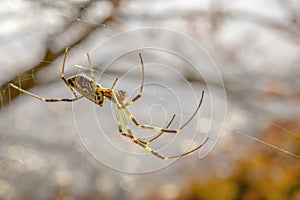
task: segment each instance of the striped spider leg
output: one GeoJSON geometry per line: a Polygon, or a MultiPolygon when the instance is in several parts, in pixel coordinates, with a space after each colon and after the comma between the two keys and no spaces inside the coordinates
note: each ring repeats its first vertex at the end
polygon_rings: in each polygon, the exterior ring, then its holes
{"type": "Polygon", "coordinates": [[[140,53],[139,54],[141,64],[142,68],[142,81],[138,95],[132,99],[128,101],[128,96],[126,92],[122,90],[114,90],[115,87],[118,80],[118,78],[115,79],[111,87],[112,88],[104,88],[99,84],[95,80],[90,57],[88,53],[87,56],[90,69],[91,79],[83,73],[75,75],[65,80],[64,73],[66,58],[69,48],[67,47],[65,51],[63,62],[62,66],[61,77],[64,82],[74,95],[74,98],[46,98],[38,96],[23,89],[11,83],[10,85],[16,89],[31,96],[40,100],[44,102],[71,102],[75,101],[84,97],[88,99],[101,107],[102,107],[107,100],[109,100],[114,103],[117,122],[120,135],[129,138],[133,142],[138,145],[142,147],[147,151],[160,158],[164,160],[167,160],[187,155],[197,150],[203,146],[208,140],[208,138],[199,146],[191,150],[178,155],[172,156],[164,156],[158,153],[151,149],[148,145],[149,144],[161,136],[164,132],[173,133],[179,133],[194,117],[198,111],[201,105],[204,96],[204,92],[202,90],[202,96],[198,106],[196,110],[193,114],[180,128],[176,129],[168,129],[175,117],[175,114],[173,116],[165,128],[156,127],[147,125],[143,125],[137,122],[137,121],[127,108],[127,106],[132,104],[142,96],[142,92],[144,83],[144,66],[142,57],[140,53]],[[153,138],[147,141],[143,141],[133,136],[129,125],[126,118],[126,116],[139,128],[151,129],[159,132],[159,134],[153,138]],[[121,118],[124,123],[127,133],[122,131],[121,118]],[[79,95],[75,92],[76,90],[79,94],[79,95]]]}
{"type": "Polygon", "coordinates": [[[65,78],[64,76],[64,72],[66,57],[68,50],[68,46],[65,51],[62,67],[61,76],[61,78],[67,86],[71,91],[75,97],[73,98],[46,98],[40,97],[25,90],[17,86],[12,83],[10,83],[10,87],[11,86],[16,89],[31,96],[40,100],[44,102],[72,102],[77,100],[83,97],[83,95],[77,95],[72,86],[65,78]]]}

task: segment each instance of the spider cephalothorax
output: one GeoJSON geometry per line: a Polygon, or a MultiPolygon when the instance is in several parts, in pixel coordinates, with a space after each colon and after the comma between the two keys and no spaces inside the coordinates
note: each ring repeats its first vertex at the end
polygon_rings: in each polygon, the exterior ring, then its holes
{"type": "Polygon", "coordinates": [[[47,102],[70,102],[75,101],[83,97],[87,98],[98,105],[102,107],[106,101],[106,100],[110,100],[115,106],[115,110],[117,121],[118,129],[120,134],[128,138],[133,142],[138,145],[142,147],[147,151],[160,158],[164,160],[168,160],[174,158],[176,158],[187,155],[197,150],[203,146],[208,140],[207,137],[204,142],[197,147],[191,150],[178,155],[172,156],[164,156],[156,152],[150,147],[148,145],[153,141],[160,137],[164,133],[179,133],[194,117],[197,113],[202,103],[204,95],[204,91],[202,91],[201,98],[197,107],[195,111],[189,119],[182,125],[176,129],[169,129],[169,127],[175,118],[175,114],[173,116],[168,124],[165,128],[151,126],[149,125],[143,125],[139,123],[127,108],[127,106],[132,104],[142,96],[142,92],[144,83],[144,66],[142,56],[139,52],[139,56],[142,68],[142,81],[138,95],[132,99],[128,101],[128,96],[126,92],[122,90],[115,91],[114,88],[116,84],[118,79],[116,78],[112,84],[111,88],[104,88],[99,84],[95,80],[91,62],[89,55],[88,53],[87,55],[90,68],[91,78],[90,78],[83,73],[73,76],[65,80],[64,74],[64,70],[66,58],[68,51],[68,46],[65,51],[64,60],[62,66],[61,78],[72,92],[75,98],[59,98],[51,99],[40,97],[25,90],[11,83],[10,85],[16,89],[42,101],[47,102]],[[129,125],[126,118],[126,116],[139,128],[151,129],[159,132],[159,134],[147,141],[142,140],[133,136],[129,125]],[[127,133],[122,130],[122,126],[121,119],[123,120],[127,133]]]}

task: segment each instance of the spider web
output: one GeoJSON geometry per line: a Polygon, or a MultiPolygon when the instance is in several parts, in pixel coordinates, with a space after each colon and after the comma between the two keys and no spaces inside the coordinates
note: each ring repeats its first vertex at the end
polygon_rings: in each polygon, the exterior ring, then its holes
{"type": "MultiPolygon", "coordinates": [[[[52,25],[44,31],[49,37],[46,52],[43,50],[43,55],[30,56],[35,60],[15,63],[10,63],[11,56],[7,56],[6,63],[4,59],[4,65],[9,65],[16,71],[3,71],[2,84],[0,98],[0,104],[2,108],[11,103],[14,98],[20,94],[19,92],[11,89],[7,84],[11,82],[15,83],[25,89],[27,89],[35,86],[37,81],[39,85],[46,85],[57,81],[57,77],[61,61],[61,57],[64,51],[64,46],[88,46],[89,40],[94,40],[97,36],[98,32],[102,32],[111,31],[111,28],[106,28],[106,23],[115,23],[113,12],[121,5],[108,3],[89,1],[66,3],[60,2],[54,5],[49,2],[45,2],[37,5],[40,7],[40,11],[46,21],[37,21],[33,26],[31,22],[28,22],[28,27],[24,27],[25,32],[29,32],[32,26],[38,27],[41,23],[43,26],[52,25]],[[75,28],[77,33],[72,35],[70,39],[67,39],[75,28]],[[106,12],[99,13],[96,8],[104,10],[106,12]],[[56,22],[49,21],[52,17],[56,22]],[[61,10],[67,5],[67,9],[61,10]],[[30,66],[36,63],[34,67],[30,66]],[[69,44],[64,44],[66,42],[69,44]],[[25,72],[19,73],[21,71],[25,72]]],[[[276,125],[271,118],[269,121],[264,115],[256,114],[248,109],[243,109],[246,111],[245,118],[249,117],[254,119],[255,118],[264,119],[265,126],[276,125]]],[[[23,7],[27,8],[33,5],[28,4],[18,5],[13,2],[8,1],[7,4],[11,9],[12,13],[23,7]]],[[[123,72],[113,71],[105,71],[104,76],[113,77],[123,72]]],[[[13,38],[18,33],[8,29],[2,34],[7,34],[7,38],[13,38]]],[[[76,51],[77,56],[82,53],[83,57],[90,47],[86,47],[76,51]]],[[[244,133],[250,137],[255,137],[254,134],[246,134],[247,131],[242,128],[237,128],[235,132],[244,133]]],[[[76,59],[73,57],[68,62],[74,64],[84,58],[76,59]]],[[[286,134],[296,135],[297,134],[282,127],[286,134]]],[[[22,13],[22,15],[14,17],[17,19],[25,15],[31,17],[35,17],[33,15],[22,13]]],[[[32,40],[23,39],[25,45],[32,40]]],[[[15,45],[11,45],[11,49],[17,48],[15,45]]],[[[68,71],[76,72],[74,68],[68,71]]],[[[41,41],[45,33],[40,36],[41,41]]],[[[23,53],[24,49],[19,52],[23,53]]],[[[38,46],[37,50],[41,48],[38,46]]],[[[101,40],[101,38],[96,39],[101,40]]]]}
{"type": "MultiPolygon", "coordinates": [[[[10,142],[3,146],[10,149],[10,155],[20,155],[19,162],[27,163],[28,169],[34,169],[26,158],[35,159],[29,156],[30,152],[20,145],[26,140],[26,135],[48,145],[49,135],[44,129],[38,131],[39,135],[32,136],[23,131],[42,127],[47,128],[56,115],[61,115],[66,118],[72,119],[70,108],[63,105],[43,105],[39,102],[20,110],[23,105],[29,105],[31,99],[11,88],[8,84],[12,82],[25,89],[46,97],[64,97],[68,91],[60,80],[61,64],[65,46],[71,46],[72,50],[67,61],[66,74],[75,74],[79,71],[89,72],[81,62],[86,59],[86,53],[92,50],[94,41],[100,42],[104,40],[110,35],[120,31],[141,26],[150,26],[159,20],[162,21],[161,26],[170,21],[175,24],[167,26],[182,31],[196,39],[210,38],[207,35],[212,35],[216,38],[234,34],[229,31],[234,27],[238,26],[238,22],[231,23],[228,29],[210,30],[210,24],[200,16],[191,21],[181,23],[182,18],[178,17],[175,21],[168,16],[162,16],[148,20],[138,20],[142,15],[138,10],[146,5],[120,2],[107,3],[92,1],[70,1],[66,4],[62,1],[56,4],[46,1],[36,5],[42,20],[36,20],[36,15],[24,12],[16,16],[20,9],[30,8],[32,3],[17,4],[13,1],[5,1],[10,9],[8,13],[2,13],[3,17],[14,21],[19,26],[16,21],[25,16],[31,18],[27,22],[27,26],[22,29],[8,29],[0,34],[8,40],[2,41],[1,56],[3,66],[0,73],[1,89],[0,95],[1,117],[1,125],[8,124],[20,124],[14,133],[8,131],[3,137],[11,141],[19,141],[15,146],[10,142]],[[45,125],[35,127],[34,122],[27,119],[27,115],[45,125]],[[53,118],[39,119],[49,111],[55,114],[53,118]],[[10,41],[19,39],[19,44],[10,41]],[[63,115],[61,110],[70,111],[63,115]],[[190,30],[191,24],[194,28],[194,32],[190,30]],[[26,134],[20,137],[20,132],[26,134]],[[33,42],[38,35],[37,42],[33,42]],[[43,32],[40,35],[34,32],[43,32]],[[126,17],[131,20],[127,21],[126,17]]],[[[282,152],[292,157],[299,158],[295,147],[262,137],[258,134],[269,127],[276,127],[282,131],[277,132],[277,137],[282,137],[288,141],[298,140],[299,134],[298,130],[281,122],[288,120],[295,120],[299,115],[299,87],[295,77],[299,76],[296,66],[299,61],[298,49],[292,44],[296,37],[292,37],[286,42],[276,35],[284,30],[270,30],[277,33],[269,38],[268,42],[279,46],[283,46],[288,53],[282,54],[276,59],[277,53],[264,49],[264,42],[270,33],[268,28],[261,29],[251,23],[252,29],[244,27],[245,31],[235,35],[242,35],[242,39],[232,44],[228,38],[219,44],[223,52],[230,51],[230,54],[221,53],[212,43],[210,51],[216,55],[221,54],[220,58],[216,58],[220,66],[220,70],[225,82],[228,97],[227,120],[224,125],[224,132],[212,155],[218,155],[230,146],[241,146],[250,139],[250,143],[255,147],[265,145],[278,152],[282,152]],[[258,58],[253,51],[257,48],[265,54],[267,59],[258,58]],[[252,35],[257,35],[258,32],[262,37],[254,43],[252,35]],[[273,69],[261,67],[267,64],[272,65],[273,69]],[[285,68],[284,62],[290,63],[289,70],[285,68]],[[291,76],[283,71],[295,71],[291,76]],[[276,57],[275,61],[265,62],[276,57]]],[[[103,63],[100,61],[95,63],[96,75],[104,76],[102,85],[109,85],[110,81],[126,72],[126,68],[116,68],[103,72],[101,67],[103,63]]],[[[193,82],[202,81],[192,71],[182,70],[182,73],[186,80],[193,82]]],[[[58,123],[56,131],[65,133],[67,129],[73,127],[72,120],[67,120],[70,125],[64,127],[62,123],[58,123]]],[[[75,136],[71,134],[66,134],[58,139],[72,146],[77,143],[68,139],[75,136]]],[[[226,151],[244,157],[244,151],[240,155],[235,147],[226,151]]],[[[58,140],[56,135],[50,138],[51,143],[57,145],[58,140]]],[[[132,166],[140,164],[134,160],[129,160],[126,164],[132,166]]],[[[268,22],[262,21],[266,27],[271,27],[272,21],[268,22]]],[[[132,79],[139,79],[138,72],[133,74],[132,79]]],[[[172,108],[176,108],[176,102],[170,102],[172,108]]],[[[201,126],[205,128],[205,122],[200,122],[201,126]]],[[[149,114],[149,123],[153,120],[149,114]]],[[[161,97],[164,102],[168,97],[161,97]]],[[[28,144],[35,144],[32,140],[28,144]]],[[[63,145],[57,147],[64,149],[63,145]]],[[[54,150],[50,148],[45,152],[54,150]]],[[[200,8],[195,7],[195,12],[200,8]]],[[[168,5],[164,9],[169,10],[168,5]]],[[[221,22],[215,22],[221,26],[221,22]]],[[[183,13],[188,12],[183,9],[183,13]]],[[[177,82],[183,81],[176,79],[177,82]]]]}

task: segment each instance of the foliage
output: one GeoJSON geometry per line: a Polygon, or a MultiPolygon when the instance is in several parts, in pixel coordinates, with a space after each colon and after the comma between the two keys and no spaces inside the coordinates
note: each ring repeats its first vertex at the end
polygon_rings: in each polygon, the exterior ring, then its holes
{"type": "MultiPolygon", "coordinates": [[[[296,199],[300,199],[300,160],[276,150],[272,150],[268,147],[264,146],[258,148],[256,144],[255,148],[248,147],[251,149],[246,157],[235,161],[232,172],[229,177],[221,178],[217,176],[211,176],[206,179],[202,179],[199,177],[195,177],[187,182],[182,191],[178,199],[196,199],[214,200],[225,199],[241,199],[245,200],[260,199],[273,200],[296,199]]],[[[299,144],[300,140],[297,134],[300,135],[300,125],[296,122],[300,120],[291,120],[284,122],[278,122],[276,126],[272,126],[262,133],[262,139],[274,144],[277,146],[289,147],[289,151],[299,154],[300,153],[299,144]],[[291,130],[296,135],[292,136],[287,134],[287,130],[291,130]],[[288,135],[290,139],[286,138],[288,135]]]]}

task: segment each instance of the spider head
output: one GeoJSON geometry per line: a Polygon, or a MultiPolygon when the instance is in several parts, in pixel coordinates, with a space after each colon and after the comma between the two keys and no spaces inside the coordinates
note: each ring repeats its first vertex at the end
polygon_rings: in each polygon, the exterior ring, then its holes
{"type": "Polygon", "coordinates": [[[124,103],[124,106],[127,102],[128,100],[128,95],[125,91],[121,90],[119,90],[114,93],[116,93],[116,97],[119,104],[123,105],[124,103]]]}

